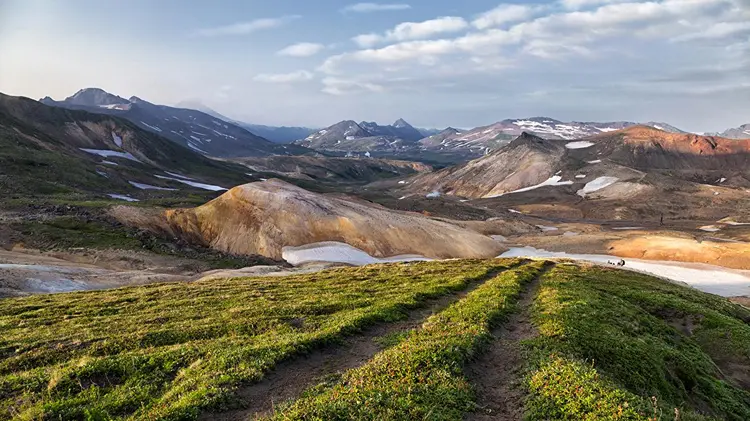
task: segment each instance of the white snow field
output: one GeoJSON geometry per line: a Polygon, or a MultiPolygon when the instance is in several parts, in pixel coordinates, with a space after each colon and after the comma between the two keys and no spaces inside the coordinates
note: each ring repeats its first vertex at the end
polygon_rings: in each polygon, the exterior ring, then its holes
{"type": "Polygon", "coordinates": [[[168,177],[159,175],[155,175],[155,177],[162,179],[170,180],[178,182],[194,187],[206,190],[213,191],[222,191],[227,190],[226,188],[219,186],[202,183],[187,180],[174,177],[168,177]]]}
{"type": "MultiPolygon", "coordinates": [[[[654,261],[635,259],[625,259],[626,265],[622,269],[654,275],[674,281],[683,283],[702,291],[726,297],[750,295],[750,271],[744,270],[736,270],[705,264],[664,261],[654,261]]],[[[621,257],[593,254],[571,254],[563,252],[552,252],[531,247],[512,248],[498,257],[560,258],[585,261],[607,265],[608,261],[618,262],[621,257]]]]}
{"type": "Polygon", "coordinates": [[[126,195],[114,194],[108,194],[108,196],[114,199],[125,200],[123,201],[134,202],[138,202],[139,200],[126,195]]]}
{"type": "Polygon", "coordinates": [[[568,149],[582,149],[591,147],[595,145],[593,142],[587,141],[574,141],[576,142],[571,142],[566,144],[565,147],[568,149]]]}
{"type": "Polygon", "coordinates": [[[128,152],[121,152],[109,150],[90,149],[82,148],[79,149],[83,151],[92,154],[107,158],[110,157],[118,157],[130,160],[137,162],[141,162],[128,152]]]}
{"type": "Polygon", "coordinates": [[[122,138],[119,136],[113,131],[111,133],[113,140],[113,141],[117,147],[122,147],[123,141],[122,143],[122,138]]]}
{"type": "Polygon", "coordinates": [[[298,265],[310,262],[329,262],[344,263],[354,265],[364,265],[378,263],[414,261],[424,261],[433,260],[423,256],[417,255],[403,255],[384,258],[373,257],[364,251],[344,243],[331,241],[319,242],[296,247],[287,246],[282,248],[282,257],[292,265],[298,265]]]}
{"type": "Polygon", "coordinates": [[[161,187],[147,184],[130,181],[128,183],[135,187],[142,190],[150,190],[171,191],[175,191],[178,189],[161,187]]]}
{"type": "Polygon", "coordinates": [[[536,185],[520,189],[505,193],[484,196],[484,198],[491,198],[500,197],[506,194],[520,193],[523,192],[534,190],[541,187],[548,186],[557,186],[572,185],[574,181],[561,181],[562,177],[558,175],[554,175],[548,179],[543,182],[536,185]]]}
{"type": "Polygon", "coordinates": [[[619,179],[616,177],[601,176],[586,184],[582,190],[578,190],[577,194],[582,197],[585,197],[586,194],[598,191],[607,187],[617,182],[619,179]]]}

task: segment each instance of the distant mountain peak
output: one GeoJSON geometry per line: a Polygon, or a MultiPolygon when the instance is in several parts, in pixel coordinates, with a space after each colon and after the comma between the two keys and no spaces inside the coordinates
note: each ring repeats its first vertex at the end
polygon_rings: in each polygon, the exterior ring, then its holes
{"type": "Polygon", "coordinates": [[[393,127],[400,128],[410,128],[414,127],[412,126],[402,118],[397,119],[392,125],[393,127]]]}
{"type": "Polygon", "coordinates": [[[65,99],[64,102],[75,105],[98,107],[110,105],[125,105],[130,103],[128,100],[113,94],[107,92],[100,88],[95,88],[85,88],[80,90],[73,95],[65,99]]]}

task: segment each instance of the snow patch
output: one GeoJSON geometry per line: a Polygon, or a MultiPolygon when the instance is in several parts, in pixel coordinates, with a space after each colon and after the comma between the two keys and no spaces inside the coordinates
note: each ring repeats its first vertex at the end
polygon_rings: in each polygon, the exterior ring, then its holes
{"type": "Polygon", "coordinates": [[[364,251],[345,243],[329,241],[309,244],[297,247],[293,247],[287,246],[282,248],[282,258],[293,265],[298,265],[310,262],[333,262],[351,264],[356,266],[380,263],[414,261],[427,261],[431,259],[418,255],[402,255],[384,258],[373,257],[364,251]]]}
{"type": "Polygon", "coordinates": [[[142,190],[152,190],[171,191],[175,191],[178,189],[170,188],[166,188],[147,184],[130,181],[129,182],[132,186],[142,190]]]}
{"type": "Polygon", "coordinates": [[[698,229],[707,232],[717,232],[721,230],[722,229],[713,225],[706,225],[708,226],[703,226],[698,229]]]}
{"type": "Polygon", "coordinates": [[[612,177],[602,176],[604,177],[599,177],[592,181],[586,184],[583,189],[579,190],[577,193],[579,196],[584,197],[589,193],[595,192],[599,190],[603,189],[617,182],[620,179],[616,177],[612,177]]]}
{"type": "Polygon", "coordinates": [[[536,226],[536,227],[541,229],[544,232],[548,232],[557,231],[560,229],[558,228],[553,226],[537,225],[536,226]]]}
{"type": "Polygon", "coordinates": [[[565,147],[568,149],[582,149],[591,147],[595,145],[593,142],[587,141],[574,141],[576,142],[571,142],[566,144],[565,147]]]}
{"type": "Polygon", "coordinates": [[[208,154],[207,152],[199,148],[193,144],[189,142],[187,143],[188,147],[192,149],[202,153],[204,154],[208,154]]]}
{"type": "Polygon", "coordinates": [[[595,164],[603,162],[600,160],[593,160],[591,161],[587,161],[587,163],[591,164],[595,164]]]}
{"type": "Polygon", "coordinates": [[[194,181],[194,179],[189,177],[184,176],[179,174],[167,171],[165,171],[165,173],[171,176],[186,180],[194,181]]]}
{"type": "Polygon", "coordinates": [[[162,129],[156,126],[149,125],[149,124],[143,121],[141,121],[142,124],[147,127],[153,130],[158,132],[162,132],[162,129]]]}
{"type": "Polygon", "coordinates": [[[104,160],[100,163],[105,164],[117,166],[119,165],[117,163],[106,160],[104,160]]]}
{"type": "Polygon", "coordinates": [[[213,191],[223,191],[228,189],[219,186],[213,185],[196,182],[182,179],[174,177],[168,177],[159,175],[155,175],[155,177],[162,179],[175,181],[194,187],[206,190],[213,191]]]}
{"type": "Polygon", "coordinates": [[[121,152],[109,150],[89,149],[83,148],[79,149],[83,151],[92,154],[107,158],[108,157],[117,157],[126,159],[137,162],[141,162],[132,155],[128,152],[121,152]]]}
{"type": "Polygon", "coordinates": [[[429,198],[436,198],[441,196],[441,193],[437,191],[433,191],[429,193],[424,197],[429,198]]]}
{"type": "Polygon", "coordinates": [[[551,177],[547,180],[539,184],[532,186],[516,190],[510,192],[492,195],[487,195],[483,198],[490,198],[499,197],[508,194],[524,192],[533,190],[541,187],[548,186],[557,186],[572,185],[574,181],[561,181],[563,177],[556,175],[551,177]]]}
{"type": "Polygon", "coordinates": [[[584,174],[579,174],[574,177],[577,179],[581,179],[586,178],[586,175],[584,174]]]}
{"type": "Polygon", "coordinates": [[[123,141],[122,143],[122,138],[119,136],[113,131],[111,133],[113,141],[117,147],[122,147],[123,141]]]}
{"type": "Polygon", "coordinates": [[[406,184],[406,181],[402,180],[397,183],[399,184],[406,184]]]}
{"type": "MultiPolygon", "coordinates": [[[[675,281],[685,283],[698,290],[726,297],[750,295],[750,271],[734,270],[712,265],[664,261],[650,261],[635,259],[626,259],[626,265],[620,269],[635,271],[658,276],[675,281]]],[[[620,257],[592,254],[570,254],[562,252],[552,252],[531,247],[523,247],[519,248],[512,248],[498,257],[564,258],[585,261],[607,265],[607,261],[620,261],[620,257]]]]}
{"type": "Polygon", "coordinates": [[[108,194],[108,196],[114,199],[125,200],[123,201],[134,202],[138,202],[139,200],[126,195],[114,194],[108,194]]]}

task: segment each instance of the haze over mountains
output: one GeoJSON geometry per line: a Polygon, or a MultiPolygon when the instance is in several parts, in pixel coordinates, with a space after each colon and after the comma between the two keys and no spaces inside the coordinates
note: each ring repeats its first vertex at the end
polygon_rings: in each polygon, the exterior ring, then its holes
{"type": "MultiPolygon", "coordinates": [[[[422,153],[425,161],[444,160],[453,163],[469,158],[478,157],[504,146],[524,132],[548,139],[576,139],[635,126],[640,123],[626,121],[600,122],[564,122],[547,117],[502,120],[496,123],[467,130],[449,127],[443,130],[416,128],[402,118],[389,125],[382,125],[375,122],[345,120],[323,129],[314,129],[302,127],[278,127],[240,122],[227,117],[195,100],[178,103],[176,107],[153,104],[134,96],[126,99],[97,88],[86,88],[59,102],[45,96],[40,102],[49,105],[121,116],[144,128],[203,154],[220,157],[284,155],[296,155],[309,153],[311,149],[339,155],[352,154],[359,155],[370,154],[397,158],[418,159],[422,153]]],[[[750,125],[743,125],[715,135],[736,139],[750,136],[750,125]]],[[[642,124],[671,133],[686,133],[680,129],[664,122],[648,122],[642,124]]]]}

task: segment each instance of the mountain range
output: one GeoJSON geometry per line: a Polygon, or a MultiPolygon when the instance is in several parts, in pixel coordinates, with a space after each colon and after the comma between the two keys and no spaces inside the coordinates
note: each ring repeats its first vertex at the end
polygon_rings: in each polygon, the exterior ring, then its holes
{"type": "MultiPolygon", "coordinates": [[[[11,197],[21,193],[25,196],[78,193],[115,196],[135,201],[135,196],[176,190],[203,191],[216,191],[259,178],[246,175],[246,168],[238,164],[214,160],[117,115],[49,106],[31,99],[0,94],[0,192],[11,197]]],[[[95,92],[90,92],[70,102],[89,103],[92,98],[111,108],[133,105],[133,102],[95,92]]]]}
{"type": "Polygon", "coordinates": [[[278,154],[300,154],[308,152],[302,148],[291,145],[277,145],[230,121],[226,121],[198,110],[179,108],[154,104],[134,96],[126,99],[97,88],[87,88],[79,91],[73,95],[61,101],[56,101],[47,96],[39,101],[46,105],[83,110],[100,114],[115,115],[126,119],[144,129],[157,134],[202,154],[221,157],[244,156],[264,156],[278,154]]]}
{"type": "MultiPolygon", "coordinates": [[[[525,119],[508,119],[489,125],[467,130],[462,130],[449,127],[443,130],[420,131],[401,119],[391,125],[383,126],[373,122],[357,122],[350,120],[345,120],[312,134],[294,143],[314,149],[341,152],[410,152],[422,150],[437,153],[461,154],[468,157],[480,156],[507,144],[524,132],[548,139],[575,139],[634,126],[639,123],[623,121],[599,123],[595,122],[564,122],[546,117],[534,117],[525,119]]],[[[649,122],[646,125],[668,132],[681,133],[685,132],[667,123],[649,122]]]]}
{"type": "Polygon", "coordinates": [[[401,118],[392,124],[384,126],[373,122],[362,122],[358,123],[352,120],[345,120],[314,133],[303,139],[296,141],[295,144],[314,149],[347,152],[369,152],[374,151],[389,152],[419,149],[418,141],[426,136],[401,118]]]}
{"type": "Polygon", "coordinates": [[[583,207],[588,216],[601,219],[618,219],[617,212],[634,212],[637,207],[639,214],[629,214],[626,218],[647,218],[668,210],[680,218],[690,215],[697,219],[722,218],[744,207],[744,190],[750,186],[750,139],[739,140],[685,133],[670,133],[648,126],[640,125],[574,140],[548,139],[524,132],[508,144],[480,158],[434,172],[417,175],[402,183],[394,194],[414,193],[430,197],[445,195],[475,199],[502,198],[513,203],[548,203],[559,208],[570,206],[583,207]]]}

